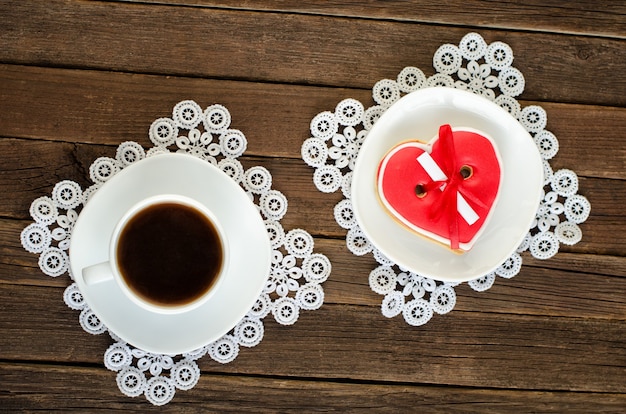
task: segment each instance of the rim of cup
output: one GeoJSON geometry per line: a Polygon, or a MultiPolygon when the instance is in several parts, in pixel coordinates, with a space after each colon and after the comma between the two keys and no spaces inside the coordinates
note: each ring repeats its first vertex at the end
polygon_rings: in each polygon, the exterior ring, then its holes
{"type": "Polygon", "coordinates": [[[109,245],[109,262],[113,278],[126,296],[137,305],[151,312],[162,314],[177,314],[192,310],[207,302],[219,288],[228,270],[229,262],[229,252],[228,239],[222,226],[214,213],[203,204],[192,198],[177,194],[162,194],[146,198],[134,204],[122,217],[115,226],[109,245]],[[151,206],[170,203],[184,205],[197,211],[207,218],[216,230],[222,247],[222,264],[214,282],[204,294],[192,301],[178,305],[161,305],[150,301],[137,294],[127,283],[119,267],[117,257],[117,247],[122,231],[130,220],[142,211],[151,206]]]}

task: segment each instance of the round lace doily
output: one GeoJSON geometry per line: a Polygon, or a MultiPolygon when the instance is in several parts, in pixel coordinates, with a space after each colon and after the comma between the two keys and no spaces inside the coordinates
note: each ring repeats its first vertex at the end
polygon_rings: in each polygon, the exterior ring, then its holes
{"type": "Polygon", "coordinates": [[[311,137],[305,140],[301,148],[301,155],[305,163],[314,168],[313,181],[319,191],[325,193],[341,191],[344,197],[333,209],[337,225],[347,230],[346,243],[349,250],[356,256],[372,253],[379,265],[369,273],[369,285],[373,291],[383,296],[381,307],[383,315],[390,318],[401,314],[409,325],[418,326],[427,323],[434,314],[445,314],[453,309],[456,302],[455,283],[442,283],[411,272],[398,266],[378,251],[360,229],[353,212],[351,198],[352,171],[361,146],[369,131],[377,120],[390,106],[404,95],[424,87],[447,87],[467,90],[493,101],[505,109],[521,123],[533,138],[543,159],[544,171],[544,192],[533,223],[523,242],[513,254],[493,272],[468,282],[469,286],[476,291],[487,291],[498,277],[511,278],[518,274],[522,265],[522,252],[529,251],[532,256],[539,259],[549,259],[557,253],[561,244],[570,245],[578,243],[583,236],[579,226],[590,214],[590,204],[584,196],[578,194],[578,178],[575,172],[565,169],[554,172],[549,161],[558,153],[559,145],[556,136],[546,129],[548,115],[542,107],[535,105],[523,107],[516,99],[523,91],[525,83],[522,73],[512,66],[513,52],[507,44],[498,41],[488,44],[478,33],[469,33],[462,38],[459,45],[445,44],[438,48],[433,57],[434,74],[428,77],[418,67],[405,67],[394,80],[386,79],[378,81],[372,88],[373,105],[367,108],[357,100],[349,98],[338,103],[334,111],[324,111],[315,116],[310,123],[311,137]]]}
{"type": "Polygon", "coordinates": [[[247,142],[245,135],[239,130],[230,128],[231,118],[229,111],[222,105],[213,105],[203,110],[195,101],[187,100],[175,105],[171,118],[159,118],[150,125],[149,137],[154,146],[147,151],[136,142],[125,142],[118,146],[114,157],[100,157],[93,162],[89,169],[90,178],[94,184],[83,190],[76,182],[65,180],[55,184],[51,195],[38,198],[31,203],[30,213],[34,221],[21,232],[21,243],[28,252],[39,254],[39,266],[46,275],[57,277],[67,273],[71,277],[68,252],[73,228],[82,207],[103,183],[127,166],[145,158],[173,151],[191,154],[217,166],[242,187],[253,201],[263,216],[273,251],[270,270],[265,287],[248,313],[234,328],[220,339],[192,352],[180,355],[166,355],[149,353],[124,342],[113,332],[108,329],[90,309],[76,283],[71,283],[64,292],[64,301],[71,308],[80,312],[79,321],[84,330],[92,334],[108,333],[116,341],[104,353],[104,365],[117,373],[117,384],[122,393],[131,397],[143,395],[153,404],[162,405],[171,401],[177,390],[190,390],[199,381],[200,371],[196,361],[206,356],[220,363],[228,363],[234,360],[242,347],[249,348],[260,344],[264,334],[264,319],[271,314],[275,321],[282,325],[291,325],[297,321],[301,310],[310,311],[321,307],[324,300],[323,282],[330,276],[331,264],[327,257],[314,251],[314,238],[303,229],[285,230],[280,222],[287,210],[288,200],[281,192],[272,188],[272,174],[265,168],[258,165],[245,170],[238,159],[246,150],[247,142]]]}

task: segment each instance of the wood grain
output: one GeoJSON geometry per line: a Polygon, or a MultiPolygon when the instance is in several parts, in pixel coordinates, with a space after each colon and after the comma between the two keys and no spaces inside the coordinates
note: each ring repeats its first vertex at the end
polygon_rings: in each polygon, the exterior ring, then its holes
{"type": "MultiPolygon", "coordinates": [[[[626,261],[623,257],[560,253],[555,260],[543,261],[534,260],[527,254],[523,255],[525,265],[519,275],[510,280],[498,278],[495,284],[487,293],[474,292],[466,286],[457,287],[458,298],[455,310],[468,311],[479,309],[485,312],[542,315],[561,317],[595,318],[617,320],[626,320],[626,307],[621,294],[626,288],[625,268],[626,261]],[[554,280],[561,282],[555,287],[554,280]]],[[[342,240],[315,238],[316,251],[328,256],[333,266],[331,277],[324,285],[325,303],[344,304],[379,307],[382,297],[371,292],[368,283],[369,273],[378,266],[371,256],[355,261],[342,240]]],[[[67,277],[51,278],[42,274],[37,264],[37,256],[24,251],[19,243],[19,233],[27,222],[0,219],[0,284],[64,288],[70,283],[67,277]]]]}
{"type": "MultiPolygon", "coordinates": [[[[401,318],[386,319],[380,316],[378,307],[340,304],[327,304],[315,312],[303,312],[298,323],[290,327],[283,327],[268,319],[265,324],[264,341],[252,350],[242,349],[235,363],[220,365],[205,357],[199,361],[203,372],[314,378],[325,379],[342,378],[358,381],[368,381],[469,386],[476,384],[489,388],[542,389],[596,392],[625,392],[625,386],[621,379],[626,371],[626,351],[623,346],[623,331],[621,326],[610,320],[455,311],[445,316],[435,316],[425,327],[409,328],[401,318]]],[[[113,342],[106,335],[92,336],[78,328],[78,312],[68,309],[59,298],[63,289],[26,287],[15,285],[0,285],[0,295],[4,315],[13,315],[0,321],[0,328],[5,334],[0,337],[3,358],[20,361],[60,361],[78,363],[101,364],[104,351],[113,342]],[[9,299],[20,296],[20,302],[9,299]]]]}
{"type": "MultiPolygon", "coordinates": [[[[265,2],[243,0],[161,0],[160,3],[177,4],[234,9],[275,11],[336,16],[348,16],[367,19],[389,19],[397,21],[425,22],[437,24],[477,27],[485,26],[520,30],[543,31],[626,38],[626,26],[625,22],[626,8],[622,2],[607,0],[595,3],[597,9],[593,10],[589,8],[589,3],[583,0],[563,2],[556,0],[548,1],[530,0],[522,3],[511,1],[456,2],[452,1],[443,4],[422,0],[414,0],[410,2],[398,0],[379,2],[372,0],[353,1],[349,2],[316,0],[303,2],[291,0],[276,0],[265,2]]],[[[148,3],[148,0],[127,0],[134,2],[148,3]]]]}
{"type": "Polygon", "coordinates": [[[0,1],[0,239],[0,411],[17,412],[167,411],[180,412],[484,412],[623,412],[626,405],[626,210],[626,152],[622,131],[626,130],[626,21],[625,3],[607,0],[468,2],[386,1],[201,0],[111,1],[55,0],[44,2],[0,1]],[[272,171],[273,187],[287,195],[290,207],[282,223],[286,229],[302,228],[314,234],[315,250],[330,257],[332,276],[324,283],[325,305],[315,312],[301,311],[298,323],[286,328],[267,316],[263,341],[253,349],[242,348],[237,359],[226,366],[202,357],[200,382],[191,391],[178,391],[169,406],[154,408],[143,397],[127,398],[118,391],[114,373],[103,367],[103,354],[113,341],[108,335],[89,335],[79,327],[79,312],[67,308],[62,297],[70,278],[43,276],[35,256],[22,249],[19,232],[31,222],[28,209],[33,199],[50,194],[56,182],[67,178],[89,187],[89,166],[98,156],[114,156],[118,144],[132,139],[149,148],[148,131],[154,119],[170,116],[174,104],[191,98],[204,107],[219,102],[232,114],[232,127],[242,130],[249,141],[243,166],[261,165],[272,171]],[[423,327],[409,327],[400,316],[389,319],[380,314],[381,297],[370,289],[367,276],[377,265],[371,255],[356,258],[345,246],[345,231],[334,222],[333,209],[342,194],[321,194],[312,183],[313,170],[302,162],[300,151],[312,118],[350,97],[372,106],[371,88],[379,79],[394,79],[404,66],[416,66],[431,76],[433,54],[442,43],[456,44],[469,31],[480,33],[488,42],[504,41],[514,50],[514,65],[525,75],[526,85],[520,104],[542,106],[548,114],[547,129],[557,136],[561,150],[551,162],[552,169],[571,169],[579,175],[579,190],[592,204],[591,217],[581,225],[584,240],[574,246],[562,246],[558,255],[544,262],[523,253],[524,267],[514,279],[498,278],[490,290],[478,293],[465,284],[456,287],[456,305],[452,313],[435,316],[423,327]]]}
{"type": "MultiPolygon", "coordinates": [[[[0,215],[22,219],[29,219],[29,206],[34,199],[42,195],[50,195],[55,182],[65,179],[75,180],[85,188],[91,184],[87,177],[88,166],[100,155],[114,156],[115,148],[90,145],[3,139],[0,143],[0,148],[6,155],[0,162],[5,179],[0,184],[0,190],[12,194],[11,198],[0,199],[0,215]],[[52,160],[54,173],[48,174],[51,164],[40,164],[45,159],[52,160]],[[14,152],[18,147],[25,152],[14,152]],[[15,160],[20,159],[19,165],[15,160]]],[[[284,193],[290,201],[288,212],[283,221],[286,228],[304,227],[313,234],[334,237],[345,237],[345,231],[336,224],[333,217],[334,205],[343,198],[339,192],[329,195],[318,192],[312,182],[312,171],[299,159],[268,159],[243,157],[244,166],[263,165],[273,173],[276,183],[275,188],[284,193]]],[[[591,203],[594,213],[582,227],[585,242],[568,249],[575,252],[609,255],[621,255],[626,249],[626,236],[621,231],[624,220],[624,210],[618,207],[625,197],[623,180],[586,179],[582,184],[580,192],[587,195],[591,203]]]]}
{"type": "MultiPolygon", "coordinates": [[[[29,219],[28,211],[31,202],[40,195],[50,195],[55,182],[65,179],[76,180],[84,189],[90,185],[87,172],[91,163],[100,155],[114,156],[115,148],[91,145],[10,139],[2,139],[0,143],[0,150],[7,154],[0,162],[5,179],[0,184],[0,190],[14,195],[10,198],[0,199],[0,215],[22,219],[29,219]],[[48,175],[50,164],[41,164],[41,160],[51,160],[54,172],[48,175]],[[23,152],[15,152],[19,147],[23,152]]],[[[244,167],[262,165],[271,170],[277,184],[273,187],[284,193],[290,201],[288,212],[283,221],[285,228],[304,227],[314,234],[335,237],[345,237],[345,231],[336,224],[333,217],[333,208],[342,198],[340,192],[329,195],[317,191],[312,181],[312,170],[300,160],[273,158],[244,158],[244,167]]],[[[607,255],[621,255],[626,249],[626,235],[620,231],[623,225],[625,212],[619,206],[625,197],[623,180],[586,179],[580,192],[587,195],[593,207],[594,214],[582,226],[585,243],[571,247],[569,251],[607,255]]]]}
{"type": "Polygon", "coordinates": [[[406,385],[401,386],[360,383],[348,383],[340,379],[327,382],[312,381],[304,379],[264,378],[244,376],[224,376],[204,374],[192,392],[177,391],[175,403],[160,407],[141,406],[137,400],[122,397],[112,382],[115,373],[91,367],[21,364],[0,364],[0,382],[8,385],[5,393],[0,396],[0,401],[5,409],[27,412],[45,409],[78,410],[97,405],[100,410],[188,413],[205,412],[245,412],[268,413],[292,411],[321,412],[399,412],[421,406],[434,413],[496,413],[515,411],[587,413],[590,406],[596,407],[595,412],[618,412],[626,403],[623,394],[594,394],[570,392],[495,390],[486,391],[481,389],[406,385]],[[68,380],[72,378],[81,378],[71,383],[72,392],[67,392],[68,380]],[[96,397],[93,390],[100,390],[96,397]]]}
{"type": "MultiPolygon", "coordinates": [[[[248,139],[248,154],[265,156],[299,158],[302,142],[310,136],[309,123],[320,112],[334,109],[341,100],[348,98],[359,99],[367,108],[373,104],[370,91],[329,88],[294,85],[280,85],[199,79],[179,78],[79,70],[68,70],[2,65],[0,75],[0,120],[4,136],[116,145],[127,140],[134,140],[148,146],[148,130],[154,120],[163,116],[170,116],[174,105],[182,99],[195,99],[203,108],[217,102],[228,107],[232,117],[232,127],[242,130],[248,139]],[[36,122],[32,121],[32,114],[37,114],[36,122]]],[[[621,179],[626,179],[626,150],[622,144],[622,136],[614,131],[626,130],[626,108],[550,103],[541,103],[548,116],[547,129],[555,134],[560,144],[559,154],[551,163],[554,169],[567,168],[572,169],[582,176],[621,179]]],[[[521,101],[523,106],[534,105],[537,101],[521,101]]]]}
{"type": "MultiPolygon", "coordinates": [[[[119,3],[83,2],[56,0],[44,3],[4,2],[0,4],[0,15],[13,24],[0,26],[0,61],[28,65],[70,67],[183,76],[368,88],[381,78],[395,78],[404,66],[417,66],[431,76],[432,58],[438,46],[445,43],[458,44],[469,28],[406,22],[292,14],[119,3]]],[[[481,33],[488,42],[504,41],[512,47],[516,57],[515,66],[533,82],[527,82],[525,97],[545,101],[624,105],[626,98],[622,92],[626,84],[621,76],[611,76],[625,71],[626,63],[623,58],[624,40],[534,32],[530,43],[525,32],[482,29],[481,33]],[[550,53],[536,53],[543,49],[550,53]],[[565,81],[568,88],[560,87],[565,81]]]]}

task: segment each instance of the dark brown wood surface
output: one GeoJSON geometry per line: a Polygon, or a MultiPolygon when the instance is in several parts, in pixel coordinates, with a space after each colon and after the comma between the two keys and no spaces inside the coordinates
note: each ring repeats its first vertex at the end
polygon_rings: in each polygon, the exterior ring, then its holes
{"type": "Polygon", "coordinates": [[[431,2],[246,1],[166,0],[154,2],[65,1],[37,2],[7,1],[0,3],[0,347],[0,411],[156,411],[144,398],[125,398],[115,386],[115,373],[103,367],[102,355],[112,341],[106,335],[90,336],[78,326],[78,312],[68,309],[61,298],[69,278],[48,278],[38,269],[37,256],[24,251],[19,242],[20,231],[31,222],[28,210],[33,199],[50,193],[55,183],[66,178],[88,185],[88,166],[98,156],[113,156],[118,143],[131,139],[149,147],[147,132],[153,119],[169,115],[174,104],[190,98],[205,106],[219,102],[230,110],[234,125],[249,138],[244,166],[263,165],[273,173],[275,187],[289,198],[289,210],[283,221],[285,228],[304,228],[315,237],[316,249],[332,260],[333,273],[325,285],[325,306],[314,312],[304,312],[294,326],[282,327],[267,318],[263,342],[255,348],[243,350],[234,362],[222,366],[207,358],[200,360],[202,379],[191,391],[180,391],[162,411],[195,412],[385,411],[390,412],[626,412],[626,7],[621,1],[431,2]],[[432,55],[442,43],[457,43],[469,31],[479,32],[488,42],[500,40],[514,48],[515,66],[525,75],[526,89],[520,100],[523,105],[540,104],[548,113],[548,128],[559,138],[560,150],[551,166],[578,172],[581,192],[592,202],[592,216],[581,226],[584,240],[544,262],[525,255],[522,272],[510,281],[500,278],[490,290],[478,294],[465,285],[458,287],[456,309],[419,328],[410,328],[401,318],[385,319],[380,312],[380,297],[369,289],[367,277],[375,262],[371,257],[356,258],[345,248],[345,232],[335,224],[331,211],[342,196],[322,194],[313,187],[312,171],[300,158],[300,146],[309,135],[309,120],[349,96],[371,105],[371,88],[378,79],[393,78],[408,64],[432,75],[432,55]]]}

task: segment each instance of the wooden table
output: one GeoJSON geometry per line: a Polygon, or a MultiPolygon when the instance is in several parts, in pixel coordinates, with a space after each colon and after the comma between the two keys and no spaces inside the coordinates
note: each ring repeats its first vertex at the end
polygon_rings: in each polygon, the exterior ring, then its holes
{"type": "Polygon", "coordinates": [[[176,102],[191,98],[204,107],[217,102],[230,109],[234,125],[249,138],[244,165],[261,165],[273,172],[274,186],[289,198],[289,210],[283,221],[285,228],[304,228],[315,236],[316,250],[329,256],[334,270],[325,285],[325,306],[314,312],[303,312],[295,326],[283,327],[268,319],[264,339],[256,348],[243,350],[234,362],[222,366],[207,358],[200,360],[202,378],[192,391],[179,391],[164,411],[339,411],[544,412],[626,412],[626,74],[626,7],[621,1],[429,2],[332,2],[321,1],[165,0],[157,2],[55,1],[43,2],[4,1],[0,3],[0,365],[0,410],[60,410],[88,412],[104,409],[149,411],[154,408],[142,398],[123,397],[115,383],[115,373],[104,368],[102,354],[112,342],[108,335],[90,336],[79,327],[76,312],[66,307],[61,297],[69,278],[46,278],[37,267],[37,256],[24,251],[19,242],[20,231],[31,222],[28,210],[33,199],[50,193],[55,183],[66,178],[88,186],[88,166],[99,156],[113,156],[118,143],[131,139],[149,148],[148,129],[153,119],[169,115],[176,102]],[[582,225],[583,241],[542,262],[525,254],[522,272],[512,280],[499,279],[489,291],[478,294],[466,285],[457,288],[457,308],[419,328],[410,328],[401,317],[386,319],[380,314],[380,296],[370,290],[367,276],[376,263],[371,257],[357,258],[346,249],[343,230],[335,224],[331,211],[342,195],[319,193],[312,183],[313,170],[300,159],[300,146],[309,136],[310,119],[348,97],[372,105],[371,88],[377,80],[395,77],[404,66],[415,66],[432,75],[432,54],[444,43],[456,44],[469,31],[479,32],[488,42],[504,41],[514,49],[515,65],[525,76],[526,88],[520,99],[524,106],[537,103],[548,112],[548,128],[559,138],[560,150],[551,166],[573,169],[580,177],[580,191],[592,203],[592,216],[582,225]]]}

